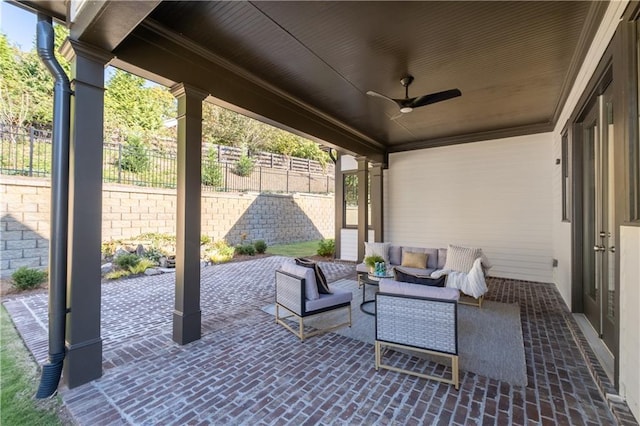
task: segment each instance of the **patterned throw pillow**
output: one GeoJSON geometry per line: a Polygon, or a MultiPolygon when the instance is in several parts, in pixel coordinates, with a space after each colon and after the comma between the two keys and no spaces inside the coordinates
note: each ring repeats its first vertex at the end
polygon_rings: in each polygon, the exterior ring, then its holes
{"type": "Polygon", "coordinates": [[[309,259],[305,258],[296,258],[295,260],[296,264],[304,267],[313,269],[315,273],[316,282],[318,291],[321,294],[332,294],[327,281],[326,277],[321,269],[317,263],[309,259]]]}
{"type": "Polygon", "coordinates": [[[471,248],[452,245],[448,245],[446,261],[444,268],[446,270],[450,270],[467,273],[472,269],[474,261],[479,257],[481,257],[482,253],[481,249],[477,248],[471,248]]]}
{"type": "Polygon", "coordinates": [[[418,284],[437,287],[445,287],[446,281],[446,274],[438,278],[421,277],[401,271],[397,268],[395,268],[395,280],[408,283],[418,284]]]}
{"type": "Polygon", "coordinates": [[[389,249],[392,243],[385,243],[365,242],[365,258],[371,256],[377,255],[383,258],[385,263],[389,264],[389,249]]]}

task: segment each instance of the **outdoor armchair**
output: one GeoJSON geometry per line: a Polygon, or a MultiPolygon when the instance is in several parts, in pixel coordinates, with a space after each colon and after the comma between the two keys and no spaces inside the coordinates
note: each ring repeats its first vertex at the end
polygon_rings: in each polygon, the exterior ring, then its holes
{"type": "Polygon", "coordinates": [[[308,278],[279,270],[275,272],[276,292],[275,315],[276,323],[280,324],[297,336],[302,341],[309,337],[324,333],[346,326],[350,327],[352,323],[351,308],[352,292],[333,289],[331,294],[319,294],[311,301],[307,295],[309,287],[307,282],[308,278]],[[348,317],[347,321],[319,328],[316,324],[313,331],[305,331],[304,319],[339,310],[346,310],[348,317]],[[292,326],[292,322],[286,320],[290,318],[298,319],[297,329],[292,326]],[[280,308],[290,312],[288,316],[280,316],[280,308]]]}
{"type": "Polygon", "coordinates": [[[458,357],[458,334],[457,317],[459,293],[456,289],[425,286],[384,279],[380,281],[380,291],[376,296],[375,369],[383,368],[453,384],[457,390],[459,386],[458,357]],[[431,375],[384,363],[383,358],[387,348],[406,350],[449,358],[451,362],[451,378],[431,375]]]}

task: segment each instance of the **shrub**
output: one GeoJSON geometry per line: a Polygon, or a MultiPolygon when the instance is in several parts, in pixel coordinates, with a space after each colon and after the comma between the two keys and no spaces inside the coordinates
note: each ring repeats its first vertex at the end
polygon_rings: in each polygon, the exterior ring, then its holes
{"type": "Polygon", "coordinates": [[[37,287],[47,279],[47,272],[23,266],[18,269],[12,274],[13,284],[17,289],[23,290],[35,288],[37,287]]]}
{"type": "Polygon", "coordinates": [[[139,259],[138,263],[132,266],[129,266],[129,271],[133,274],[140,274],[144,273],[147,269],[152,267],[155,266],[155,263],[149,259],[143,258],[139,259]]]}
{"type": "Polygon", "coordinates": [[[165,255],[158,247],[152,246],[145,250],[143,257],[151,261],[155,264],[157,265],[159,262],[160,258],[164,256],[165,255]]]}
{"type": "Polygon", "coordinates": [[[108,273],[105,276],[106,279],[113,280],[128,276],[132,273],[128,270],[120,269],[122,270],[115,270],[108,273]]]}
{"type": "Polygon", "coordinates": [[[210,148],[205,159],[202,164],[201,181],[203,185],[211,186],[216,187],[220,187],[223,182],[223,173],[220,165],[217,158],[217,154],[216,149],[210,148]]]}
{"type": "Polygon", "coordinates": [[[248,155],[243,154],[237,161],[235,166],[234,173],[242,177],[246,177],[250,175],[253,171],[255,165],[254,160],[247,156],[248,155]]]}
{"type": "Polygon", "coordinates": [[[200,244],[203,245],[207,245],[211,243],[212,242],[212,238],[210,236],[206,235],[201,235],[200,240],[200,244]]]}
{"type": "Polygon", "coordinates": [[[117,247],[120,243],[119,241],[111,240],[107,242],[103,242],[101,245],[101,251],[104,257],[107,258],[112,257],[115,253],[115,251],[117,247]]]}
{"type": "Polygon", "coordinates": [[[335,240],[333,239],[322,239],[319,243],[319,244],[317,252],[318,255],[326,257],[330,257],[334,255],[335,251],[335,240]]]}
{"type": "Polygon", "coordinates": [[[267,246],[266,242],[263,240],[257,240],[254,244],[255,250],[257,253],[262,254],[266,252],[267,246]]]}
{"type": "Polygon", "coordinates": [[[232,259],[235,252],[235,248],[228,245],[225,240],[221,240],[211,243],[207,248],[205,252],[205,256],[213,263],[221,263],[226,262],[232,259]]]}
{"type": "Polygon", "coordinates": [[[137,265],[140,262],[141,258],[135,254],[124,254],[117,257],[112,262],[120,269],[124,270],[128,270],[132,267],[137,265]]]}
{"type": "Polygon", "coordinates": [[[120,164],[121,169],[137,173],[147,170],[149,163],[149,159],[147,155],[146,148],[139,136],[129,136],[123,149],[120,164]]]}
{"type": "Polygon", "coordinates": [[[254,245],[250,244],[241,244],[237,246],[236,247],[236,253],[243,255],[248,255],[252,256],[255,255],[256,251],[254,245]]]}

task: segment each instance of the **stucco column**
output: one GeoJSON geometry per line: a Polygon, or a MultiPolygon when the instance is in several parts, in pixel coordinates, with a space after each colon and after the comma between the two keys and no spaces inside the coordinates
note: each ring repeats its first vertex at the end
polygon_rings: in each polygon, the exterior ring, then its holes
{"type": "Polygon", "coordinates": [[[173,316],[173,341],[183,345],[201,338],[200,283],[200,243],[201,221],[201,152],[202,130],[202,102],[208,94],[181,82],[171,88],[171,92],[178,100],[177,131],[177,213],[175,305],[173,316]]]}
{"type": "Polygon", "coordinates": [[[80,42],[67,40],[61,50],[64,56],[71,61],[71,88],[74,94],[71,98],[70,125],[69,191],[68,230],[67,291],[66,347],[67,353],[62,377],[70,389],[98,378],[102,375],[102,341],[100,332],[101,310],[101,256],[103,125],[104,93],[104,67],[114,56],[110,53],[80,42]]]}
{"type": "Polygon", "coordinates": [[[368,161],[366,157],[356,157],[357,165],[358,195],[358,237],[357,241],[358,247],[357,254],[358,252],[357,261],[359,262],[363,261],[365,252],[364,247],[364,242],[368,240],[368,194],[369,178],[368,161]]]}
{"type": "Polygon", "coordinates": [[[381,163],[373,163],[370,169],[370,188],[371,210],[371,223],[374,233],[374,240],[377,242],[382,242],[384,237],[383,232],[383,167],[381,163]]]}

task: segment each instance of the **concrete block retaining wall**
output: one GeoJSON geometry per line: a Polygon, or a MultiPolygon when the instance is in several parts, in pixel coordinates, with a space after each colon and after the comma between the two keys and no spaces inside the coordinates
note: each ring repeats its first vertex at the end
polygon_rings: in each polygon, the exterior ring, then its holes
{"type": "MultiPolygon", "coordinates": [[[[202,192],[201,219],[202,234],[211,236],[214,240],[225,239],[232,244],[238,244],[244,237],[248,241],[265,240],[268,245],[334,237],[334,195],[298,194],[220,193],[202,192]]],[[[50,181],[45,179],[0,176],[0,277],[10,276],[20,266],[46,268],[48,260],[48,252],[50,201],[50,181]]],[[[172,190],[105,184],[103,188],[102,241],[131,238],[146,232],[174,234],[176,219],[176,192],[172,190]]]]}

